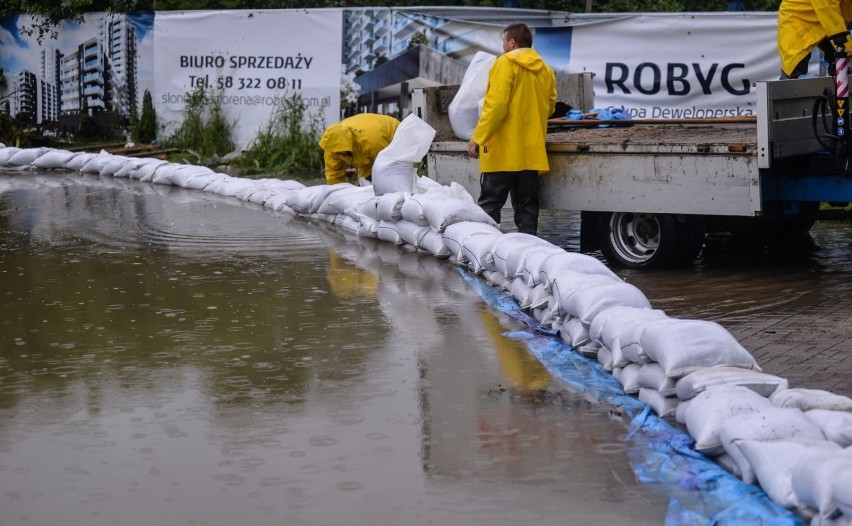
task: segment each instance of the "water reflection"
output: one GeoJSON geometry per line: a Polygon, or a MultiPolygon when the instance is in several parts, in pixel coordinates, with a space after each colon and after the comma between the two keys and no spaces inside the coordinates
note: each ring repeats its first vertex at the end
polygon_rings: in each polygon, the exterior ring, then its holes
{"type": "Polygon", "coordinates": [[[0,523],[9,524],[102,524],[200,523],[209,524],[489,524],[593,522],[661,524],[666,500],[636,481],[623,450],[623,425],[608,418],[607,411],[561,388],[521,346],[501,334],[518,326],[485,309],[450,263],[383,243],[344,236],[323,224],[311,224],[203,193],[122,180],[74,175],[0,176],[0,342],[0,523]]]}

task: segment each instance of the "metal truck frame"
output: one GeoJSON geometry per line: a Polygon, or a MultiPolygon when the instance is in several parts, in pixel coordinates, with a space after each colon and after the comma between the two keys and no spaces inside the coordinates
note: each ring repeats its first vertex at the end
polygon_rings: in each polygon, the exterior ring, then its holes
{"type": "MultiPolygon", "coordinates": [[[[802,236],[818,219],[849,217],[849,212],[819,209],[822,201],[844,206],[852,201],[852,176],[847,158],[830,147],[843,141],[831,136],[829,116],[819,114],[818,100],[834,87],[832,77],[757,82],[755,86],[758,95],[756,123],[664,123],[601,127],[592,121],[552,127],[546,139],[551,171],[541,177],[541,208],[581,212],[581,252],[600,250],[611,264],[638,268],[671,266],[695,261],[708,233],[731,233],[767,243],[779,243],[793,235],[802,236]]],[[[467,156],[465,143],[454,136],[446,110],[458,86],[417,89],[412,94],[412,111],[438,131],[427,157],[428,176],[443,184],[458,182],[476,198],[480,195],[478,161],[467,156]]],[[[592,73],[560,77],[557,84],[560,99],[586,112],[592,105],[592,73]]]]}

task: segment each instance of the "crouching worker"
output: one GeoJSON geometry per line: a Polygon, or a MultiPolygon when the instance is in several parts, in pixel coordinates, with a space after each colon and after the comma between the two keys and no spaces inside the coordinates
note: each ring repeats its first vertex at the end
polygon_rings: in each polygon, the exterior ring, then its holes
{"type": "Polygon", "coordinates": [[[370,179],[372,167],[378,153],[390,143],[399,124],[398,120],[389,116],[365,113],[352,116],[328,127],[324,132],[318,144],[324,151],[325,174],[328,185],[347,181],[347,174],[356,171],[356,177],[370,179]]]}

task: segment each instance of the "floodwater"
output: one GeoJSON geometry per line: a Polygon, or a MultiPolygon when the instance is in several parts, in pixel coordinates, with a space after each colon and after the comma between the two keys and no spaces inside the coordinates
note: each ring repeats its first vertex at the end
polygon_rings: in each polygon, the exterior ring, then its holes
{"type": "Polygon", "coordinates": [[[554,380],[521,343],[502,334],[522,327],[486,307],[452,264],[375,241],[344,237],[336,230],[201,192],[125,180],[79,175],[18,175],[0,177],[0,509],[1,525],[278,525],[663,524],[668,499],[654,487],[639,483],[629,463],[625,423],[554,380]]]}
{"type": "MultiPolygon", "coordinates": [[[[664,524],[669,499],[659,488],[638,482],[629,459],[631,444],[623,421],[551,377],[522,343],[503,334],[523,327],[485,306],[452,264],[380,242],[345,236],[335,229],[205,193],[125,180],[78,175],[0,175],[0,525],[277,525],[664,524]]],[[[788,308],[814,295],[850,295],[852,228],[844,224],[815,228],[814,240],[822,247],[794,263],[733,257],[725,246],[688,269],[654,272],[618,271],[669,314],[722,320],[788,308]]],[[[543,213],[541,236],[573,250],[579,237],[575,215],[543,213]]]]}

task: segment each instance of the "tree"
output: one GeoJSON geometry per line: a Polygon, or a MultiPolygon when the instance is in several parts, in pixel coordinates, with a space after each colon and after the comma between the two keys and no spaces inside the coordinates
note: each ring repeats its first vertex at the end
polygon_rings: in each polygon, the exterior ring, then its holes
{"type": "Polygon", "coordinates": [[[154,109],[150,92],[146,89],[144,93],[141,114],[136,127],[132,132],[132,138],[137,142],[144,144],[150,144],[156,137],[157,133],[156,114],[154,109]]]}
{"type": "Polygon", "coordinates": [[[116,12],[149,11],[153,10],[157,0],[64,0],[60,1],[52,0],[1,0],[0,5],[0,16],[29,15],[32,19],[32,24],[20,28],[27,35],[35,35],[40,45],[45,37],[57,38],[57,25],[64,19],[69,19],[79,22],[83,22],[85,13],[92,12],[116,12]]]}
{"type": "Polygon", "coordinates": [[[429,40],[427,36],[423,30],[414,34],[411,38],[408,44],[408,50],[419,45],[424,45],[429,46],[430,44],[429,40]]]}

